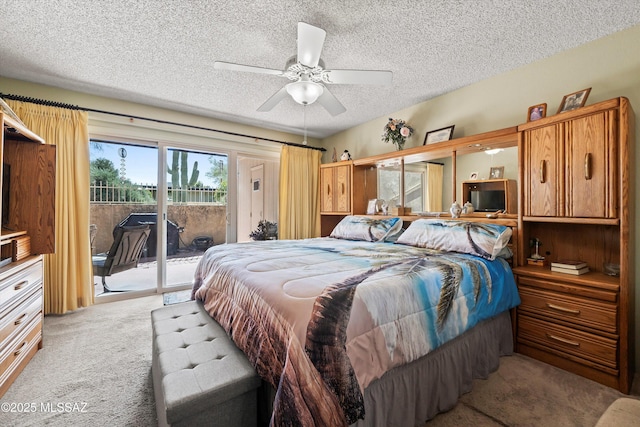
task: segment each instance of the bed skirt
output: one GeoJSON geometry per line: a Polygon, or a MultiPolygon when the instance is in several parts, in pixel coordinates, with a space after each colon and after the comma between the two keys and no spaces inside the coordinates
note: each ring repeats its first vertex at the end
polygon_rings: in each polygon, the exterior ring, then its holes
{"type": "Polygon", "coordinates": [[[454,340],[446,343],[431,353],[412,363],[393,369],[380,378],[371,383],[365,390],[365,420],[360,420],[351,426],[358,427],[402,427],[420,425],[440,413],[452,409],[456,404],[460,396],[471,391],[473,379],[485,378],[498,369],[501,356],[511,355],[513,351],[513,337],[510,313],[507,311],[483,322],[454,340]]]}
{"type": "MultiPolygon", "coordinates": [[[[365,419],[352,424],[351,427],[402,427],[422,425],[439,413],[448,411],[456,405],[460,396],[471,391],[473,379],[485,378],[498,369],[501,356],[511,355],[513,351],[513,337],[510,313],[506,311],[490,319],[484,321],[462,335],[448,342],[429,354],[409,364],[395,368],[370,384],[365,390],[365,419]]],[[[262,425],[268,425],[275,390],[264,381],[260,391],[259,416],[262,425]]]]}

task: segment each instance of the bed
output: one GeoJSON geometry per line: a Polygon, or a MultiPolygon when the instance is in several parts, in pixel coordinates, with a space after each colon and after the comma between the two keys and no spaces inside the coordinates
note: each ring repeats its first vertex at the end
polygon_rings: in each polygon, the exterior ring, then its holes
{"type": "Polygon", "coordinates": [[[416,220],[403,232],[400,218],[371,219],[366,217],[348,216],[337,225],[330,237],[298,240],[277,240],[219,245],[208,249],[196,268],[192,298],[202,300],[207,311],[225,330],[275,392],[270,420],[272,425],[334,426],[415,425],[453,407],[461,394],[470,391],[472,378],[485,377],[498,367],[500,356],[511,353],[513,347],[509,310],[520,303],[512,272],[506,260],[511,229],[505,226],[464,221],[416,220]]]}

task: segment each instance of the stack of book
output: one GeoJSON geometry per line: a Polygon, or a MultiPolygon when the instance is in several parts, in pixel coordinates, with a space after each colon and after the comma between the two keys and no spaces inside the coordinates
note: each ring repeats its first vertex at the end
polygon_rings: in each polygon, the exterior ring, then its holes
{"type": "Polygon", "coordinates": [[[575,275],[579,275],[584,274],[590,271],[588,266],[586,262],[574,260],[559,260],[559,261],[551,263],[551,271],[556,272],[575,275]]]}

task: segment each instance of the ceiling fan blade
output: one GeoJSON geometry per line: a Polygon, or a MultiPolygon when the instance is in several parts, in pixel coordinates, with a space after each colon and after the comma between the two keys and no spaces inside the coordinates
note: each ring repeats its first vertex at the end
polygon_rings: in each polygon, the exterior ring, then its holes
{"type": "Polygon", "coordinates": [[[214,69],[223,70],[227,70],[247,72],[276,75],[283,75],[283,70],[278,70],[246,65],[224,62],[218,61],[214,61],[214,69]]]}
{"type": "Polygon", "coordinates": [[[390,71],[364,70],[325,70],[325,75],[327,78],[326,83],[337,84],[361,84],[384,85],[391,85],[393,80],[393,73],[390,71]]]}
{"type": "Polygon", "coordinates": [[[317,102],[321,105],[333,116],[339,115],[347,110],[330,91],[325,87],[324,88],[323,93],[318,97],[317,102]]]}
{"type": "Polygon", "coordinates": [[[264,112],[271,111],[281,100],[285,98],[288,94],[286,90],[286,86],[284,86],[257,109],[260,112],[264,112]]]}
{"type": "Polygon", "coordinates": [[[308,67],[313,68],[317,66],[319,61],[324,42],[327,33],[322,29],[299,21],[298,26],[298,36],[297,43],[298,47],[297,52],[297,61],[302,64],[308,67]]]}

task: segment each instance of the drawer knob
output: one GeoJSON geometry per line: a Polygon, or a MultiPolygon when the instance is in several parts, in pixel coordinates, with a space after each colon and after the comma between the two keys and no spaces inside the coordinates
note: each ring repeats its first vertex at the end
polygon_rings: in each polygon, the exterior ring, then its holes
{"type": "Polygon", "coordinates": [[[27,281],[29,280],[23,280],[14,286],[14,290],[16,291],[21,289],[30,282],[27,281]]]}
{"type": "Polygon", "coordinates": [[[554,340],[562,343],[576,347],[580,347],[580,343],[552,335],[547,333],[546,335],[548,339],[554,340]]]}
{"type": "Polygon", "coordinates": [[[553,304],[547,303],[547,307],[551,309],[566,313],[575,314],[577,315],[580,314],[580,310],[572,309],[559,306],[553,304]]]}

